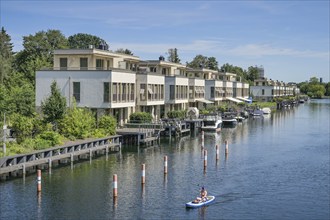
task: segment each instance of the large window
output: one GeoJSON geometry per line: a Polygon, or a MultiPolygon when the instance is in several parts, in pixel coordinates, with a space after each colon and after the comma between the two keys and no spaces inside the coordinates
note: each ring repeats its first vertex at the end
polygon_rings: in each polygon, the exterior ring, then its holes
{"type": "Polygon", "coordinates": [[[73,82],[73,96],[78,104],[80,101],[80,82],[73,82]]]}
{"type": "Polygon", "coordinates": [[[211,98],[215,98],[215,87],[211,87],[210,96],[211,98]]]}
{"type": "Polygon", "coordinates": [[[67,58],[60,58],[60,70],[67,70],[67,66],[68,68],[67,63],[67,58]]]}
{"type": "Polygon", "coordinates": [[[170,99],[173,100],[175,99],[175,86],[174,85],[170,85],[170,99]]]}
{"type": "Polygon", "coordinates": [[[96,69],[99,70],[103,70],[104,66],[104,60],[100,59],[96,59],[96,69]]]}
{"type": "Polygon", "coordinates": [[[110,83],[108,82],[104,82],[104,88],[103,101],[107,103],[110,102],[110,83]]]}
{"type": "Polygon", "coordinates": [[[131,83],[130,86],[130,101],[134,101],[135,88],[135,84],[131,83]]]}
{"type": "Polygon", "coordinates": [[[80,58],[80,70],[87,70],[88,68],[88,58],[80,58]]]}
{"type": "Polygon", "coordinates": [[[128,101],[127,100],[127,83],[122,83],[122,96],[121,100],[124,102],[128,101]]]}
{"type": "Polygon", "coordinates": [[[113,99],[112,100],[113,102],[117,102],[118,98],[117,99],[118,95],[118,92],[117,83],[113,83],[112,86],[113,99]]]}

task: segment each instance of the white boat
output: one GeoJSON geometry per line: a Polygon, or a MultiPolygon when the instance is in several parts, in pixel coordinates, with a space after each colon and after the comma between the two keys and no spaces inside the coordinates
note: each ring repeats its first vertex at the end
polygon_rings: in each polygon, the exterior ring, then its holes
{"type": "Polygon", "coordinates": [[[215,196],[207,196],[207,199],[205,201],[199,200],[201,201],[195,200],[194,200],[190,202],[186,203],[186,207],[189,208],[196,208],[208,205],[209,204],[215,200],[215,196]]]}
{"type": "Polygon", "coordinates": [[[208,114],[210,115],[206,115],[203,117],[203,121],[201,129],[203,131],[213,131],[217,132],[221,130],[222,122],[221,116],[220,116],[216,114],[208,114]]]}
{"type": "Polygon", "coordinates": [[[271,113],[271,109],[267,107],[263,108],[262,107],[263,114],[270,114],[271,113]]]}
{"type": "Polygon", "coordinates": [[[237,113],[229,112],[225,112],[222,116],[223,125],[225,126],[228,125],[232,126],[237,124],[237,113]]]}

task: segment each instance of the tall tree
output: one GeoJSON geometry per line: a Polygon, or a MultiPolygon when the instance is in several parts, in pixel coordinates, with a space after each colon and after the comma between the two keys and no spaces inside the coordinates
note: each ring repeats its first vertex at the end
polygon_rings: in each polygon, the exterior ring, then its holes
{"type": "Polygon", "coordinates": [[[247,71],[243,70],[241,67],[230,65],[232,64],[225,63],[227,64],[225,64],[220,67],[220,71],[223,72],[227,72],[234,73],[239,77],[240,77],[243,82],[247,81],[247,71]]]}
{"type": "Polygon", "coordinates": [[[219,70],[218,66],[218,62],[215,57],[208,57],[207,62],[207,67],[210,69],[215,70],[219,70]]]}
{"type": "Polygon", "coordinates": [[[249,68],[248,66],[247,75],[247,79],[251,82],[252,82],[259,77],[259,75],[258,68],[256,67],[250,66],[249,68]]]}
{"type": "Polygon", "coordinates": [[[43,67],[52,67],[53,63],[53,51],[56,49],[63,49],[68,47],[68,42],[64,35],[58,30],[49,30],[45,31],[38,31],[35,35],[23,36],[23,43],[24,49],[18,53],[15,57],[15,69],[19,72],[23,73],[31,82],[34,86],[35,76],[35,72],[43,67]]]}
{"type": "Polygon", "coordinates": [[[119,53],[130,55],[134,55],[131,50],[127,49],[120,48],[118,49],[114,52],[119,53]]]}
{"type": "Polygon", "coordinates": [[[319,79],[316,77],[311,77],[309,81],[311,85],[312,84],[319,84],[319,79]]]}
{"type": "Polygon", "coordinates": [[[79,33],[68,37],[68,39],[69,47],[72,49],[87,49],[91,45],[95,48],[108,50],[109,46],[106,42],[106,41],[97,36],[83,33],[79,33]]]}
{"type": "Polygon", "coordinates": [[[38,32],[34,35],[24,36],[23,38],[23,42],[24,50],[30,55],[35,55],[39,57],[43,57],[46,58],[46,61],[52,64],[53,62],[53,51],[56,49],[60,49],[67,48],[68,46],[68,42],[65,36],[58,30],[54,30],[50,29],[46,31],[40,31],[38,32]]]}
{"type": "Polygon", "coordinates": [[[215,57],[209,57],[201,55],[196,55],[194,59],[190,62],[187,63],[187,66],[193,68],[206,68],[214,70],[218,70],[218,62],[215,57]]]}
{"type": "Polygon", "coordinates": [[[0,84],[2,84],[5,78],[9,75],[12,70],[13,53],[12,48],[13,50],[13,45],[11,42],[11,38],[7,33],[3,26],[1,29],[0,36],[0,84]]]}
{"type": "Polygon", "coordinates": [[[330,82],[329,82],[325,84],[325,88],[326,90],[325,94],[326,96],[330,96],[330,82]]]}
{"type": "Polygon", "coordinates": [[[207,57],[199,54],[200,55],[196,55],[194,59],[190,62],[187,63],[187,66],[193,68],[203,68],[201,67],[207,68],[207,57]]]}
{"type": "Polygon", "coordinates": [[[172,49],[168,49],[168,56],[167,60],[170,62],[176,63],[180,63],[180,61],[177,48],[170,48],[172,49]]]}
{"type": "Polygon", "coordinates": [[[13,113],[18,113],[25,116],[29,117],[33,115],[35,111],[35,90],[33,86],[27,78],[22,74],[14,71],[5,81],[2,87],[0,93],[2,97],[0,97],[0,111],[1,113],[5,112],[9,115],[13,113]]]}
{"type": "Polygon", "coordinates": [[[67,105],[66,104],[66,97],[62,96],[58,87],[56,81],[53,81],[51,85],[51,93],[49,97],[44,101],[42,101],[41,105],[42,113],[43,111],[45,121],[53,124],[55,129],[54,130],[58,129],[57,128],[57,124],[59,120],[63,119],[63,118],[65,114],[67,105]]]}

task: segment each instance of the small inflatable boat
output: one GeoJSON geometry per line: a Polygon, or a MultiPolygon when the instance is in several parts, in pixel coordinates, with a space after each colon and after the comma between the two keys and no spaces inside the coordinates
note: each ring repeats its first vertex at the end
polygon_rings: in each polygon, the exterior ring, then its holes
{"type": "Polygon", "coordinates": [[[215,200],[215,196],[207,196],[207,199],[203,201],[204,200],[198,200],[196,199],[187,203],[186,202],[186,207],[189,208],[197,208],[203,206],[205,206],[211,203],[215,200]]]}

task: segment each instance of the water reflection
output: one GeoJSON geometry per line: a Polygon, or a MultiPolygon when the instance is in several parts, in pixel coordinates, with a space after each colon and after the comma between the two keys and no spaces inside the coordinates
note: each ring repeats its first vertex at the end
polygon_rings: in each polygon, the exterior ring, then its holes
{"type": "Polygon", "coordinates": [[[22,180],[10,181],[0,184],[0,219],[17,219],[24,218],[23,213],[33,212],[30,219],[197,219],[253,219],[257,218],[274,219],[327,219],[329,215],[329,124],[329,104],[316,104],[317,108],[309,106],[314,103],[306,103],[296,108],[275,112],[268,117],[249,119],[233,128],[225,128],[219,133],[205,133],[204,147],[208,152],[208,165],[206,170],[203,169],[203,156],[201,148],[201,135],[184,137],[180,141],[168,143],[168,139],[162,139],[159,146],[144,148],[136,146],[124,146],[120,154],[110,154],[104,157],[94,158],[90,165],[88,158],[85,162],[75,163],[73,167],[54,168],[52,175],[43,175],[43,198],[36,206],[35,177],[28,176],[22,180]],[[206,185],[210,193],[217,196],[214,204],[199,209],[184,211],[184,204],[194,197],[200,185],[206,185]],[[118,174],[118,199],[112,196],[112,174],[118,174]],[[146,163],[146,184],[141,186],[141,163],[146,163]],[[164,176],[164,155],[168,155],[168,174],[164,176]],[[225,154],[225,140],[229,141],[229,155],[225,154]],[[216,161],[216,147],[218,143],[220,159],[216,161]],[[23,210],[15,213],[11,210],[23,210]],[[286,213],[285,217],[280,213],[286,213]]]}
{"type": "Polygon", "coordinates": [[[39,192],[37,194],[37,217],[38,219],[42,219],[42,194],[43,193],[39,192]]]}

